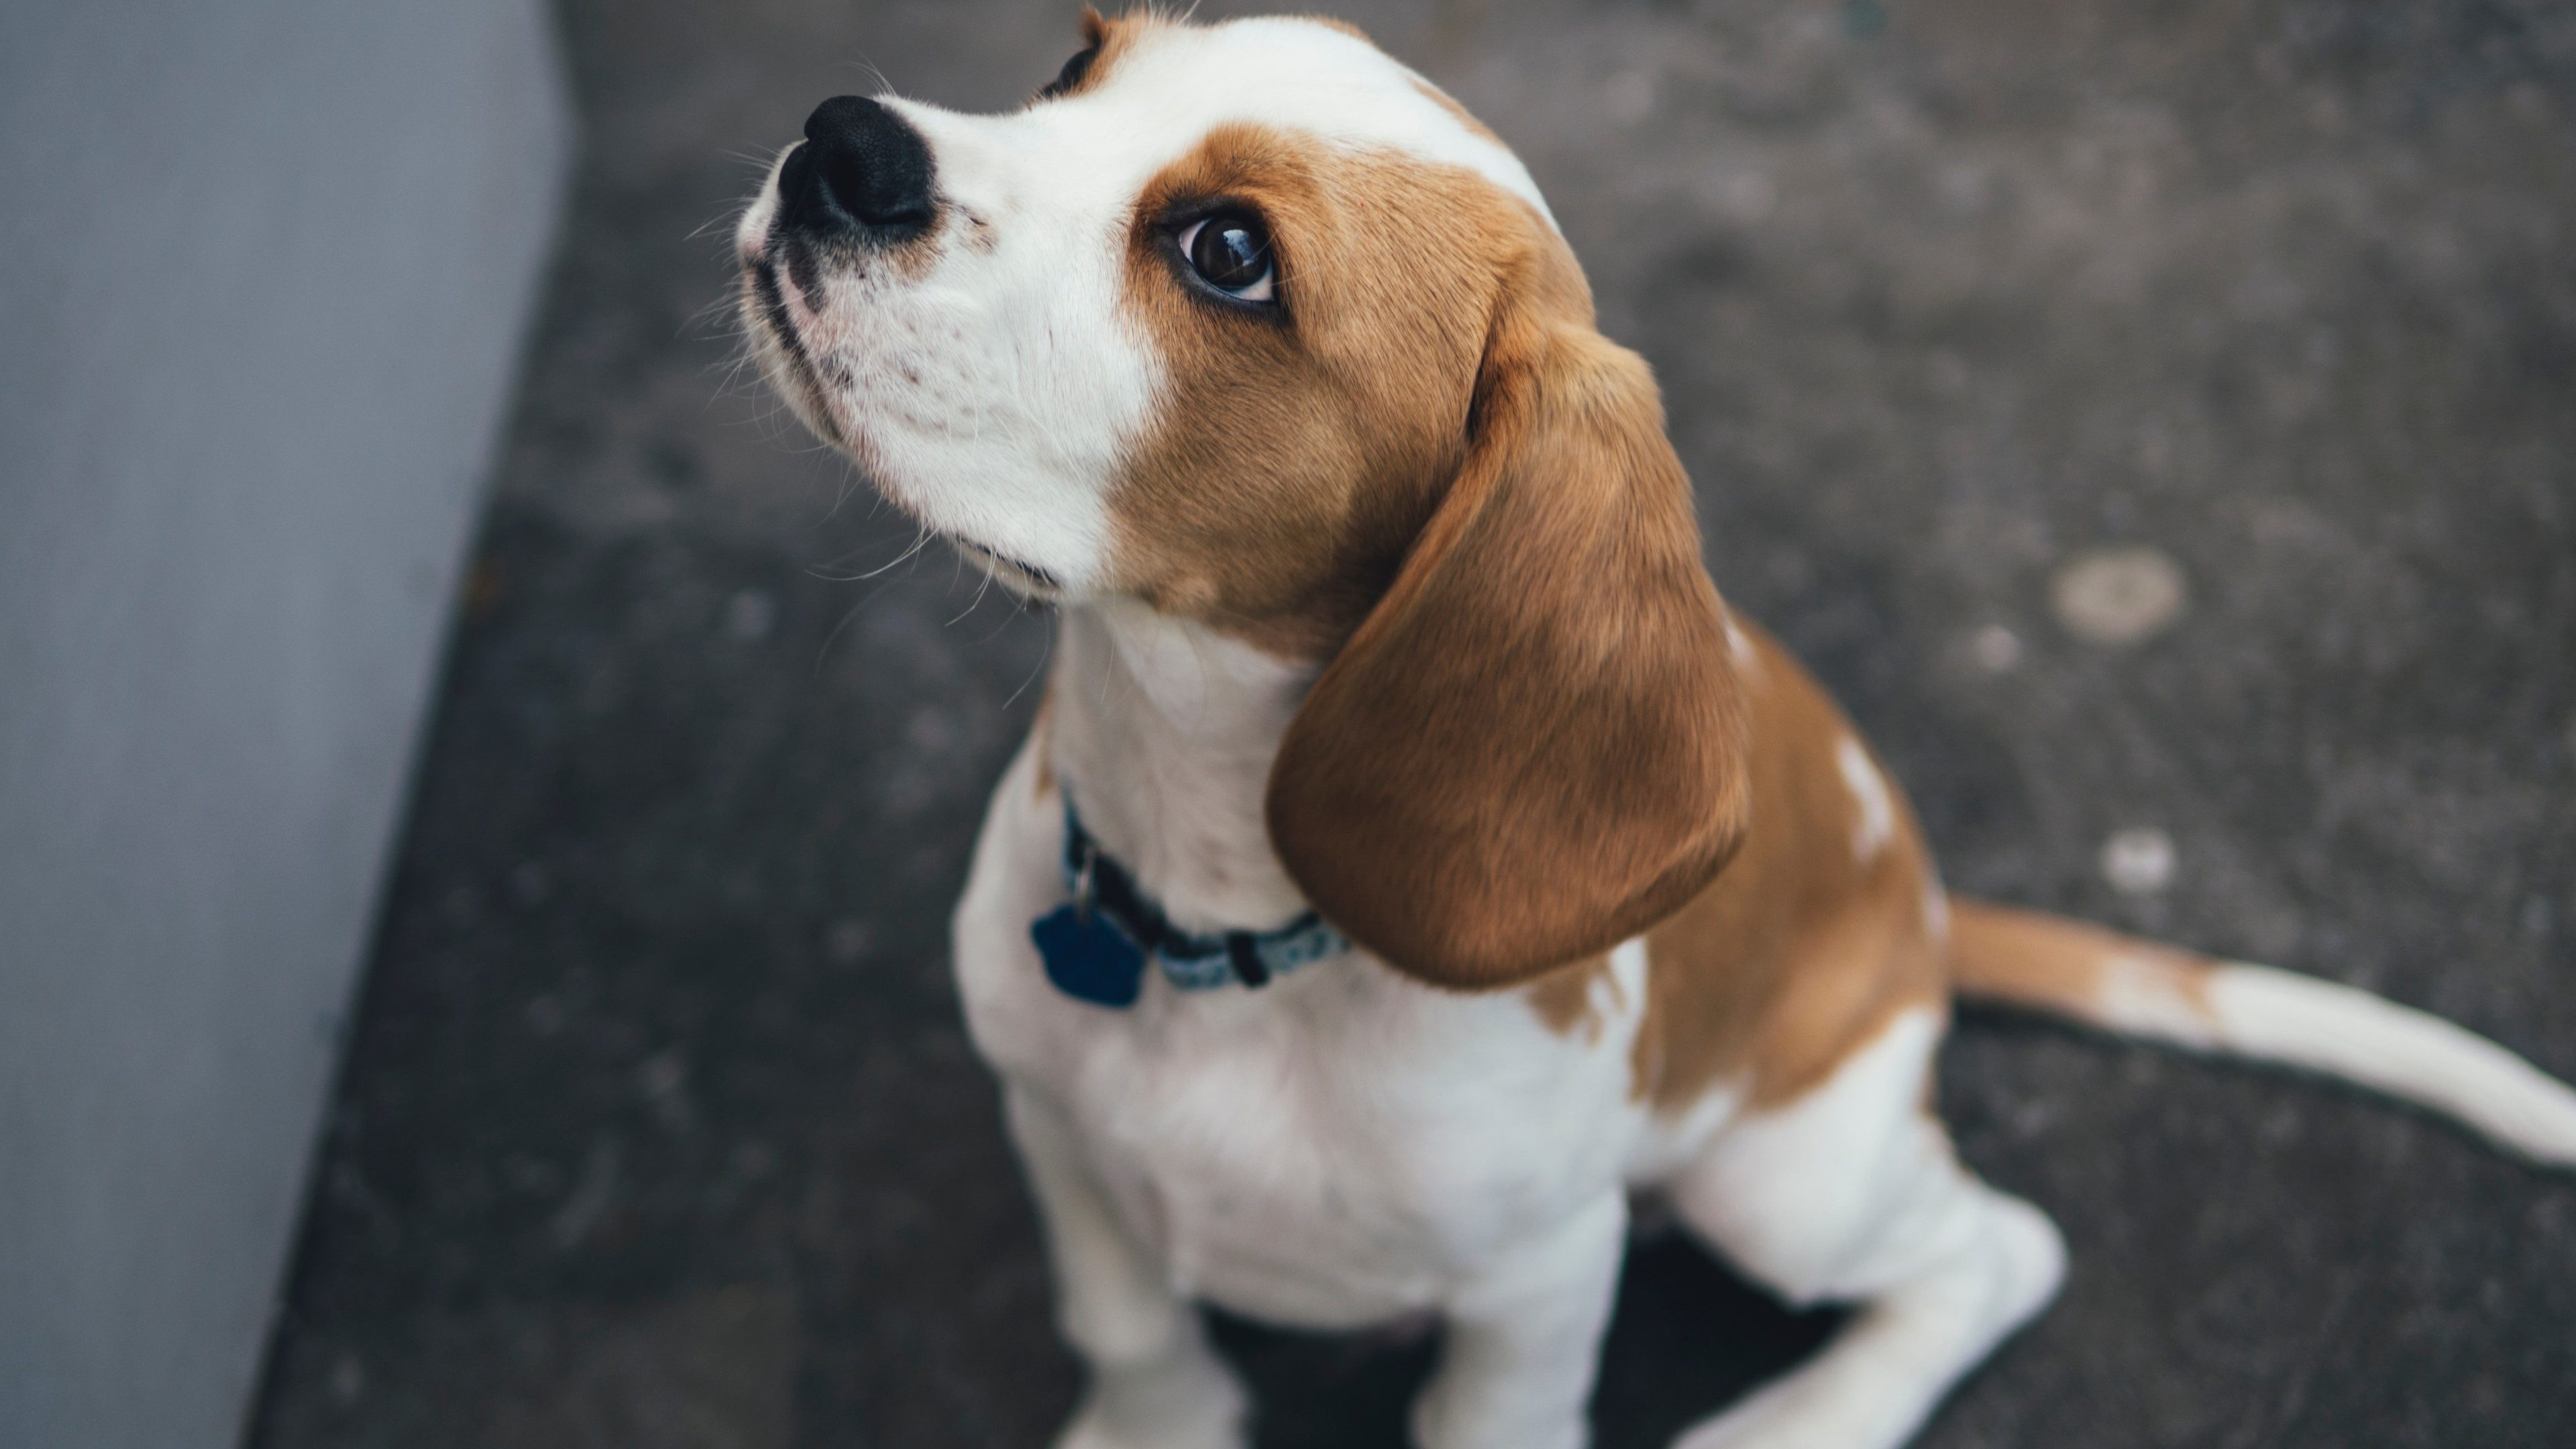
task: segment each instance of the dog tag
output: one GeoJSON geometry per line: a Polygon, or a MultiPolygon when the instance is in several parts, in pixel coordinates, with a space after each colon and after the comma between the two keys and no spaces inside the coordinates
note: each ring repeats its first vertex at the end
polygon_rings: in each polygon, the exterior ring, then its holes
{"type": "Polygon", "coordinates": [[[1140,995],[1144,961],[1143,952],[1115,925],[1096,911],[1086,912],[1069,903],[1034,922],[1031,933],[1051,982],[1068,996],[1106,1008],[1121,1009],[1132,1006],[1140,995]]]}

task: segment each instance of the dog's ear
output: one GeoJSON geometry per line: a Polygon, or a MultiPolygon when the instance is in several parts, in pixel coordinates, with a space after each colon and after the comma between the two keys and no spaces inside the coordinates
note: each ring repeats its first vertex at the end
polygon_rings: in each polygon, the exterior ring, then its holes
{"type": "Polygon", "coordinates": [[[1462,465],[1383,597],[1320,677],[1291,723],[1269,779],[1266,810],[1273,843],[1293,878],[1326,918],[1397,969],[1444,988],[1483,989],[1512,984],[1635,935],[1701,890],[1736,848],[1748,813],[1746,713],[1726,641],[1722,606],[1703,568],[1688,482],[1664,433],[1660,398],[1645,362],[1597,334],[1587,315],[1507,300],[1488,334],[1462,465]]]}

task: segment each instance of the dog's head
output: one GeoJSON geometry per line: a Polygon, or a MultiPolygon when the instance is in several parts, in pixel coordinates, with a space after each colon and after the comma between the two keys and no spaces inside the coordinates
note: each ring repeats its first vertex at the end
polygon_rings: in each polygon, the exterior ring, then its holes
{"type": "Polygon", "coordinates": [[[1126,596],[1285,656],[1328,662],[1292,724],[1270,778],[1269,824],[1280,858],[1326,916],[1393,963],[1443,985],[1492,986],[1608,946],[1675,908],[1720,868],[1744,824],[1743,711],[1682,476],[1645,363],[1599,336],[1582,274],[1520,162],[1454,102],[1345,26],[1297,18],[1207,25],[1085,13],[1081,50],[1026,107],[975,117],[895,98],[825,101],[740,223],[745,309],[763,366],[805,423],[856,459],[885,495],[1023,594],[1064,601],[1126,596]]]}

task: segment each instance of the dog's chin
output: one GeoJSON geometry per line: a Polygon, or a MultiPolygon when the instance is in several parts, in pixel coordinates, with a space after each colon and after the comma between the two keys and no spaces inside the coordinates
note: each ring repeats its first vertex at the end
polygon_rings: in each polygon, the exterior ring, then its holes
{"type": "Polygon", "coordinates": [[[1064,584],[1057,575],[1037,565],[993,549],[953,533],[941,531],[940,535],[959,555],[980,568],[996,582],[1031,603],[1055,603],[1063,598],[1064,584]]]}

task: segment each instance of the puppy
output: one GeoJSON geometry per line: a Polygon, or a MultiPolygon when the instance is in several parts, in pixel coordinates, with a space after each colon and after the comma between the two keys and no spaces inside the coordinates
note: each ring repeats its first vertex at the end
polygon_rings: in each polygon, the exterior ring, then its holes
{"type": "Polygon", "coordinates": [[[810,429],[855,459],[890,500],[1060,621],[1048,705],[992,799],[954,926],[955,966],[972,1037],[997,1074],[1052,1251],[1062,1330],[1090,1368],[1068,1449],[1241,1445],[1245,1396],[1201,1336],[1194,1298],[1281,1323],[1338,1329],[1436,1311],[1449,1332],[1413,1423],[1424,1449],[1567,1449],[1580,1443],[1634,1191],[1657,1191],[1708,1245],[1791,1301],[1864,1305],[1818,1358],[1683,1439],[1689,1449],[1896,1446],[1953,1383],[2053,1296],[2064,1250],[2045,1216],[1966,1172],[1926,1103],[1954,989],[2019,1002],[2137,1037],[2309,1066],[2441,1109],[2540,1162],[2576,1163],[2576,1094],[2481,1038],[2351,990],[1945,897],[1904,798],[1838,710],[1780,646],[1719,600],[1646,365],[1597,333],[1586,283],[1524,167],[1459,105],[1342,25],[1298,18],[1214,24],[1087,15],[1081,52],[1023,109],[974,117],[895,98],[824,101],[739,224],[743,309],[767,374],[810,429]]]}

